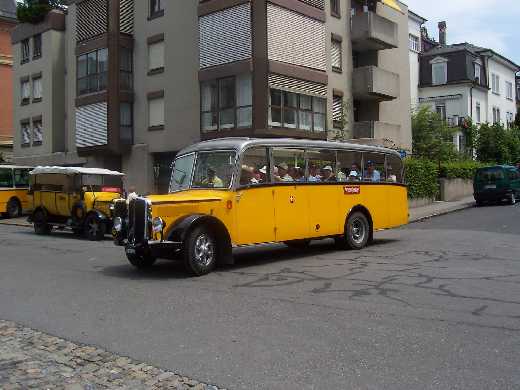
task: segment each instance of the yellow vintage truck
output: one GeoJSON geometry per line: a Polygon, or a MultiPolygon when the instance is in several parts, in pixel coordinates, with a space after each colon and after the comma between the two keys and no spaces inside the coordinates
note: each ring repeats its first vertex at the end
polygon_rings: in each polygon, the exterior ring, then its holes
{"type": "Polygon", "coordinates": [[[90,240],[101,240],[112,227],[112,221],[113,201],[121,197],[123,193],[122,173],[104,169],[76,167],[38,167],[30,172],[30,194],[32,195],[33,211],[28,220],[33,223],[36,234],[49,234],[53,228],[70,229],[78,235],[83,235],[90,240]]]}

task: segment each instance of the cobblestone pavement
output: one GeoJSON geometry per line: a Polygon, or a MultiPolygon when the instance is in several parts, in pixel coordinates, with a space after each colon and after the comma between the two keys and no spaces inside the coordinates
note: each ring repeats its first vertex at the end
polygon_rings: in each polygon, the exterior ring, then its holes
{"type": "Polygon", "coordinates": [[[80,345],[21,326],[14,323],[0,320],[0,390],[29,389],[97,390],[104,389],[164,389],[219,390],[216,386],[201,383],[183,376],[122,357],[94,347],[80,345]]]}

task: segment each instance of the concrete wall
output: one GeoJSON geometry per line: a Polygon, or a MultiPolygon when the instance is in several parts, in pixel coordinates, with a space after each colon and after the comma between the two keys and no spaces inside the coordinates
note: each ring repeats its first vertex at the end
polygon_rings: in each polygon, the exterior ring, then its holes
{"type": "Polygon", "coordinates": [[[473,180],[457,179],[439,179],[440,193],[440,200],[443,201],[450,202],[460,200],[473,195],[473,180]]]}
{"type": "Polygon", "coordinates": [[[410,103],[411,99],[409,49],[408,16],[408,9],[404,4],[400,3],[403,12],[399,12],[381,3],[378,3],[378,13],[398,24],[399,47],[395,49],[379,51],[379,66],[386,70],[399,74],[399,82],[400,86],[399,97],[392,101],[381,103],[379,111],[379,121],[393,124],[397,124],[401,126],[399,139],[393,140],[399,147],[407,150],[411,150],[412,139],[411,124],[411,110],[410,103]]]}

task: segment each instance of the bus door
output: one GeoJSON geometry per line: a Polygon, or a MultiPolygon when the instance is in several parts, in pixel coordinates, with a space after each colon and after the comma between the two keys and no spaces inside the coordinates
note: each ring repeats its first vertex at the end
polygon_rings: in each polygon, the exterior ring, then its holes
{"type": "Polygon", "coordinates": [[[307,193],[304,182],[305,178],[305,168],[304,151],[299,149],[273,148],[272,152],[273,170],[273,177],[275,226],[275,235],[276,241],[286,241],[291,240],[304,239],[309,237],[309,222],[307,193]]]}

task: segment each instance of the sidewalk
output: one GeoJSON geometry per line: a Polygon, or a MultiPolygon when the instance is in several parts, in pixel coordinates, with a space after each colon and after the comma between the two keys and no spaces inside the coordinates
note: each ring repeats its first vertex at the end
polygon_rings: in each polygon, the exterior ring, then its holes
{"type": "Polygon", "coordinates": [[[410,223],[420,221],[432,217],[450,213],[456,211],[465,209],[470,208],[475,206],[475,201],[473,197],[469,197],[461,200],[460,201],[450,202],[437,201],[432,204],[426,206],[415,208],[410,209],[409,212],[410,215],[409,220],[410,223]]]}
{"type": "Polygon", "coordinates": [[[0,216],[0,225],[7,225],[25,227],[32,227],[33,225],[27,221],[27,216],[25,216],[17,218],[10,219],[4,218],[0,216]]]}

